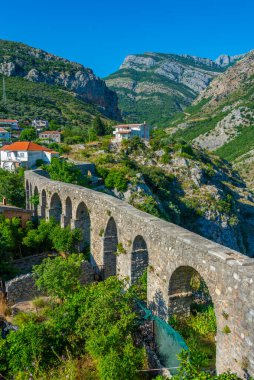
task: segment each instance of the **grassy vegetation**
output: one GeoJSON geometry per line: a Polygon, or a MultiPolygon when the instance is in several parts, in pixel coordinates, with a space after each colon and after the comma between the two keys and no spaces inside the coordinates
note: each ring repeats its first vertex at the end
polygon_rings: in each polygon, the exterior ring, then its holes
{"type": "Polygon", "coordinates": [[[214,129],[216,125],[227,113],[219,113],[221,114],[214,116],[216,117],[210,117],[208,116],[206,120],[203,120],[192,122],[191,121],[187,128],[183,129],[184,130],[179,129],[179,131],[174,134],[174,138],[178,139],[179,138],[185,138],[183,139],[189,142],[191,141],[200,135],[204,134],[214,129]]]}
{"type": "Polygon", "coordinates": [[[221,157],[229,161],[233,161],[237,158],[246,153],[252,149],[254,149],[254,125],[251,125],[251,126],[243,128],[239,131],[239,133],[235,138],[218,149],[214,152],[217,154],[221,157]]]}
{"type": "Polygon", "coordinates": [[[177,331],[179,331],[185,340],[187,345],[190,350],[192,361],[196,363],[200,368],[204,369],[215,370],[216,348],[215,340],[216,330],[216,319],[213,307],[209,306],[207,307],[199,307],[196,315],[191,315],[188,317],[180,319],[175,317],[171,318],[169,322],[177,331]]]}
{"type": "Polygon", "coordinates": [[[7,105],[0,104],[0,118],[18,118],[21,122],[27,120],[32,120],[35,118],[39,118],[53,121],[60,126],[70,125],[71,126],[85,126],[90,124],[93,117],[100,114],[100,113],[96,107],[83,101],[76,97],[70,92],[56,86],[40,83],[34,83],[22,78],[16,77],[7,77],[6,80],[7,105]]]}

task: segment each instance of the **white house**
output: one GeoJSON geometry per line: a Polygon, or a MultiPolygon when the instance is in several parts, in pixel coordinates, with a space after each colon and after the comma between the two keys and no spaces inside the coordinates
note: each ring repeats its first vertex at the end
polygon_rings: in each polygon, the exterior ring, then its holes
{"type": "Polygon", "coordinates": [[[149,140],[150,134],[150,128],[145,122],[141,124],[122,124],[114,126],[112,127],[116,130],[112,132],[115,136],[114,142],[120,142],[126,139],[129,139],[135,136],[137,136],[142,139],[149,140]]]}
{"type": "Polygon", "coordinates": [[[32,142],[23,142],[16,142],[9,145],[6,145],[1,148],[0,151],[1,168],[11,171],[15,171],[19,167],[32,168],[36,166],[36,160],[42,160],[46,163],[50,163],[53,157],[58,157],[59,153],[39,145],[32,142]]]}
{"type": "Polygon", "coordinates": [[[46,131],[39,133],[39,138],[44,140],[49,143],[52,142],[60,143],[61,141],[61,132],[57,131],[46,131]]]}
{"type": "Polygon", "coordinates": [[[47,120],[35,119],[32,122],[32,126],[35,127],[37,132],[39,132],[48,127],[48,122],[47,120]]]}
{"type": "Polygon", "coordinates": [[[11,136],[10,132],[5,129],[1,127],[0,128],[0,145],[3,142],[9,142],[11,137],[11,136]]]}

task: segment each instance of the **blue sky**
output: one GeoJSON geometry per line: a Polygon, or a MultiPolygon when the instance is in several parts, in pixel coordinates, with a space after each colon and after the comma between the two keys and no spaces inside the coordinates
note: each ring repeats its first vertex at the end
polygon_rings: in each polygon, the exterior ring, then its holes
{"type": "Polygon", "coordinates": [[[117,70],[126,55],[150,51],[170,53],[186,53],[206,57],[214,58],[223,53],[234,55],[254,49],[254,0],[153,0],[124,0],[120,1],[112,0],[51,0],[38,1],[26,0],[20,1],[1,1],[0,11],[1,15],[0,30],[0,38],[23,42],[32,46],[41,48],[50,52],[81,63],[93,69],[96,74],[102,77],[117,70]]]}

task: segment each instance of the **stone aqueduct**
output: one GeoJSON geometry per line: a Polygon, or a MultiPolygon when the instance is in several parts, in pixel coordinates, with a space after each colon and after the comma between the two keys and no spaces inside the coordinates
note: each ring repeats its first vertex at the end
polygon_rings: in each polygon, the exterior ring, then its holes
{"type": "Polygon", "coordinates": [[[62,226],[78,227],[82,229],[84,241],[91,246],[92,264],[99,268],[103,265],[105,277],[112,275],[128,276],[132,282],[138,277],[145,267],[148,268],[148,305],[159,315],[165,319],[172,309],[184,312],[189,302],[191,292],[190,283],[190,277],[197,272],[202,276],[208,288],[214,304],[217,322],[216,353],[216,363],[218,374],[229,369],[241,376],[247,373],[254,376],[254,260],[228,248],[215,243],[173,224],[164,221],[140,211],[129,205],[111,196],[85,188],[50,180],[42,176],[40,172],[25,171],[27,201],[27,207],[31,207],[29,200],[33,194],[39,194],[40,204],[34,211],[39,217],[48,218],[53,216],[60,221],[62,226]],[[120,248],[120,253],[117,257],[114,253],[120,248]]]}

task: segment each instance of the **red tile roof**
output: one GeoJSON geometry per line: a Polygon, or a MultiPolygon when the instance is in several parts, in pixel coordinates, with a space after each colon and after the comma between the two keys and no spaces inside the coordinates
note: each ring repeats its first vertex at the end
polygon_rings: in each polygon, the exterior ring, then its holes
{"type": "Polygon", "coordinates": [[[60,134],[63,132],[57,131],[45,131],[43,132],[39,133],[41,134],[60,134]]]}
{"type": "Polygon", "coordinates": [[[12,123],[15,122],[15,123],[19,121],[15,120],[9,119],[0,119],[0,122],[12,123]]]}
{"type": "Polygon", "coordinates": [[[122,124],[113,126],[113,128],[125,128],[140,127],[138,126],[144,125],[144,123],[140,123],[138,124],[122,124]]]}
{"type": "Polygon", "coordinates": [[[0,132],[7,132],[7,130],[1,127],[0,128],[0,132]]]}
{"type": "Polygon", "coordinates": [[[54,151],[42,146],[32,142],[23,141],[21,142],[16,142],[9,145],[7,145],[3,146],[0,150],[5,151],[43,151],[51,153],[58,153],[54,151]]]}

